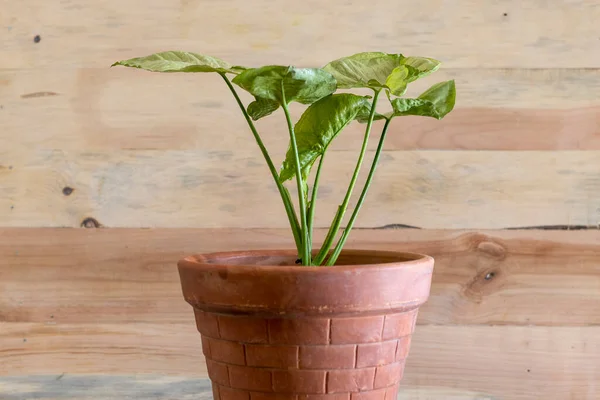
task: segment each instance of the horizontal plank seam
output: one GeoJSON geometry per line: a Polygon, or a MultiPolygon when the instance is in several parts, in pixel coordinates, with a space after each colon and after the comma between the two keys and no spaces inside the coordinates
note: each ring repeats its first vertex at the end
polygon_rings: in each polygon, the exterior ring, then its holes
{"type": "MultiPolygon", "coordinates": [[[[67,322],[54,325],[49,325],[42,321],[28,321],[24,320],[16,321],[0,321],[0,327],[12,325],[40,325],[51,326],[58,330],[68,327],[105,326],[117,325],[122,326],[133,326],[137,325],[144,326],[152,326],[163,325],[187,327],[194,324],[193,317],[191,322],[177,321],[167,321],[163,320],[154,322],[150,320],[146,321],[134,321],[136,322],[116,320],[114,321],[104,321],[99,323],[91,322],[67,322]]],[[[536,323],[526,322],[520,323],[514,322],[506,323],[502,322],[472,323],[421,323],[417,322],[416,325],[420,327],[430,327],[434,326],[439,327],[518,327],[547,328],[551,327],[562,328],[596,328],[600,327],[600,322],[580,324],[574,323],[565,323],[560,321],[556,323],[536,323]]],[[[114,332],[103,332],[103,334],[122,334],[116,331],[114,332]]],[[[322,345],[305,345],[308,347],[317,347],[322,345]]],[[[36,333],[32,333],[31,336],[36,336],[36,333]]]]}
{"type": "MultiPolygon", "coordinates": [[[[525,231],[534,230],[560,231],[579,230],[600,230],[600,224],[596,225],[552,225],[524,226],[497,228],[480,228],[476,227],[452,228],[426,228],[398,223],[393,223],[380,226],[363,226],[353,227],[354,230],[382,230],[413,229],[435,231],[456,231],[467,232],[515,230],[521,230],[525,231]]],[[[241,227],[233,227],[201,228],[179,227],[146,226],[124,227],[115,227],[103,225],[95,227],[71,226],[0,226],[0,229],[66,229],[111,229],[152,230],[156,229],[177,230],[203,229],[226,230],[259,230],[263,231],[274,230],[282,230],[286,228],[259,227],[253,226],[241,227]]],[[[315,230],[326,230],[330,227],[324,226],[316,226],[315,230]]],[[[346,229],[346,227],[341,227],[341,229],[346,229]]]]}
{"type": "MultiPolygon", "coordinates": [[[[501,228],[497,230],[600,230],[600,224],[597,225],[547,225],[531,226],[509,227],[501,228]]],[[[403,224],[394,223],[381,226],[373,227],[356,227],[352,229],[373,230],[400,229],[425,229],[420,227],[403,224]]],[[[477,230],[476,227],[472,229],[477,230]]],[[[319,228],[322,229],[327,229],[325,228],[319,228]]]]}

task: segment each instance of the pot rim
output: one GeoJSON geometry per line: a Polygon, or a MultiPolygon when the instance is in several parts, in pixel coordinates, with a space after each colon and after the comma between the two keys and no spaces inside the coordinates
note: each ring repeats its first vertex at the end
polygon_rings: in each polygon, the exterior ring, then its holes
{"type": "Polygon", "coordinates": [[[383,269],[404,268],[408,266],[433,263],[434,259],[429,255],[413,252],[385,250],[353,249],[342,250],[341,255],[348,256],[358,256],[389,259],[385,262],[380,262],[323,266],[283,265],[229,262],[246,258],[250,259],[260,257],[296,257],[298,252],[294,249],[261,249],[259,250],[242,250],[199,253],[187,256],[179,260],[178,266],[188,268],[201,268],[206,266],[234,268],[239,270],[260,268],[264,273],[285,271],[302,273],[304,271],[314,273],[330,273],[333,269],[341,272],[358,270],[366,268],[373,269],[383,269]],[[224,262],[220,260],[229,260],[224,262]]]}
{"type": "Polygon", "coordinates": [[[180,279],[185,300],[194,307],[206,311],[229,314],[257,314],[285,316],[304,315],[355,315],[371,313],[402,312],[418,307],[426,301],[429,295],[434,262],[432,257],[415,253],[373,250],[345,250],[342,255],[352,260],[357,265],[344,265],[333,267],[285,265],[293,261],[298,254],[295,250],[262,250],[207,253],[183,258],[178,264],[180,279]],[[383,264],[376,261],[388,261],[383,264]]]}

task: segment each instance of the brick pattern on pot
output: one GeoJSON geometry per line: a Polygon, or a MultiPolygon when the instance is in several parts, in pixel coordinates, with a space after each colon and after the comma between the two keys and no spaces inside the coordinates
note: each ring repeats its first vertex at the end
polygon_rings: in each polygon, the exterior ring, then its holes
{"type": "Polygon", "coordinates": [[[375,368],[363,368],[361,369],[355,369],[333,370],[329,372],[327,379],[327,392],[330,393],[356,392],[370,390],[374,389],[375,368]]]}
{"type": "Polygon", "coordinates": [[[382,335],[385,316],[369,316],[360,318],[342,318],[332,319],[331,324],[331,343],[336,344],[360,343],[371,342],[378,342],[382,340],[382,335]]]}
{"type": "Polygon", "coordinates": [[[269,342],[267,330],[267,321],[263,319],[248,317],[222,315],[217,316],[220,337],[226,340],[243,342],[248,343],[261,343],[265,344],[269,342]]]}
{"type": "Polygon", "coordinates": [[[299,367],[305,369],[340,369],[355,368],[356,353],[356,345],[330,345],[326,346],[300,346],[299,361],[299,367]]]}
{"type": "Polygon", "coordinates": [[[261,345],[245,344],[246,358],[246,362],[248,366],[261,367],[268,367],[285,369],[292,368],[298,368],[300,346],[278,345],[261,345]]]}
{"type": "Polygon", "coordinates": [[[417,310],[397,314],[353,317],[281,319],[215,314],[195,310],[197,327],[202,335],[202,346],[213,387],[213,397],[218,400],[395,400],[410,345],[410,336],[414,330],[417,310]]]}

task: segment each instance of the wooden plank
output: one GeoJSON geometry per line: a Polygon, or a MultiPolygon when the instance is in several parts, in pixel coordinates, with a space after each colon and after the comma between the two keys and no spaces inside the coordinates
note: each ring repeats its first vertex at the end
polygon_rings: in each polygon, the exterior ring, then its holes
{"type": "MultiPolygon", "coordinates": [[[[192,317],[192,309],[183,299],[176,267],[177,260],[189,254],[233,249],[288,248],[293,245],[289,232],[282,230],[214,230],[56,229],[1,229],[0,234],[0,311],[0,321],[48,324],[101,323],[105,324],[146,323],[188,323],[192,317]]],[[[600,300],[600,231],[432,231],[411,229],[383,230],[355,230],[350,237],[349,246],[355,248],[413,251],[432,255],[436,261],[430,299],[420,311],[418,323],[422,325],[510,325],[575,326],[600,325],[598,306],[600,300]]],[[[319,231],[318,235],[321,239],[325,232],[319,231]]]]}
{"type": "MultiPolygon", "coordinates": [[[[61,375],[55,376],[28,376],[0,377],[0,388],[5,391],[3,400],[25,400],[33,397],[38,400],[114,400],[120,398],[147,400],[213,400],[212,392],[209,379],[203,378],[190,378],[168,377],[157,375],[133,375],[117,376],[95,375],[61,375]]],[[[483,394],[466,390],[461,390],[426,388],[403,388],[398,395],[398,400],[481,400],[483,394]]]]}
{"type": "Polygon", "coordinates": [[[413,339],[413,344],[406,368],[405,385],[412,390],[406,394],[408,398],[423,399],[510,399],[520,400],[531,399],[594,399],[599,397],[600,389],[597,384],[600,378],[600,369],[597,361],[600,354],[600,327],[581,328],[545,327],[474,327],[470,326],[450,327],[419,327],[413,339]]]}
{"type": "MultiPolygon", "coordinates": [[[[600,370],[597,361],[600,357],[600,327],[431,326],[420,326],[415,333],[403,383],[403,399],[446,399],[446,393],[460,399],[513,399],[518,400],[548,398],[557,399],[593,399],[600,395],[597,383],[600,378],[600,370]]],[[[133,380],[127,390],[117,383],[119,376],[150,374],[165,376],[206,377],[206,369],[194,323],[190,320],[187,324],[55,324],[1,323],[0,342],[4,351],[0,354],[0,375],[17,375],[23,376],[50,375],[61,380],[74,374],[104,375],[117,385],[106,385],[107,399],[124,398],[125,394],[140,396],[147,390],[142,383],[138,393],[132,392],[137,382],[133,380]]],[[[31,386],[0,379],[0,385],[25,391],[31,390],[31,386]]],[[[158,391],[163,382],[157,381],[158,391]]],[[[69,389],[62,389],[63,393],[69,394],[69,389]]]]}
{"type": "Polygon", "coordinates": [[[4,54],[0,68],[14,68],[82,66],[103,66],[118,59],[174,48],[199,51],[229,59],[234,63],[252,65],[259,63],[315,63],[320,66],[331,59],[361,51],[376,49],[437,57],[456,67],[600,67],[600,46],[597,35],[597,22],[600,18],[600,11],[595,0],[580,0],[554,3],[549,8],[546,0],[482,2],[476,0],[401,2],[378,0],[369,3],[305,1],[274,8],[270,0],[245,1],[241,0],[212,1],[200,0],[182,2],[154,0],[123,3],[117,0],[101,0],[83,4],[67,1],[59,9],[50,2],[4,0],[0,24],[4,31],[4,54]],[[40,43],[34,43],[33,36],[40,34],[40,43]]]}
{"type": "MultiPolygon", "coordinates": [[[[57,150],[29,149],[25,152],[0,151],[4,168],[0,168],[0,226],[23,227],[77,227],[89,216],[108,227],[199,227],[285,228],[287,222],[281,201],[258,149],[254,147],[220,152],[193,150],[172,151],[134,150],[91,152],[72,152],[57,150]],[[68,197],[62,193],[65,187],[75,189],[68,197]]],[[[596,200],[600,195],[600,151],[579,152],[575,151],[548,152],[386,151],[382,156],[373,184],[357,222],[359,227],[375,227],[395,223],[434,229],[492,229],[510,227],[548,225],[577,225],[596,226],[600,220],[600,212],[596,200]]],[[[345,194],[358,151],[331,151],[324,168],[315,226],[327,228],[345,194]]],[[[355,196],[360,192],[362,183],[372,156],[372,151],[367,157],[355,196]]]]}
{"type": "MultiPolygon", "coordinates": [[[[28,70],[0,71],[0,95],[2,107],[3,128],[0,134],[0,147],[15,151],[41,147],[68,150],[159,149],[200,149],[218,151],[255,146],[244,120],[223,82],[216,76],[185,74],[152,74],[141,71],[106,67],[83,69],[72,68],[61,70],[39,68],[28,70]]],[[[600,69],[561,69],[529,70],[474,69],[443,69],[434,75],[414,84],[408,95],[418,94],[433,82],[450,79],[456,80],[459,91],[457,109],[442,121],[419,117],[408,117],[396,120],[392,126],[386,145],[387,150],[425,149],[506,150],[600,150],[600,100],[596,94],[600,91],[600,69]]],[[[258,126],[270,148],[277,152],[285,151],[288,140],[284,118],[281,112],[260,121],[258,126]]],[[[349,126],[334,146],[338,150],[359,149],[365,125],[356,123],[349,126]]],[[[296,107],[294,113],[296,118],[304,108],[296,107]]]]}
{"type": "Polygon", "coordinates": [[[83,324],[43,323],[0,323],[0,342],[2,350],[0,354],[0,375],[23,375],[98,374],[116,374],[129,373],[140,374],[151,373],[181,376],[206,376],[206,368],[192,314],[187,324],[105,324],[97,323],[83,324]]]}
{"type": "Polygon", "coordinates": [[[72,375],[62,374],[57,376],[22,376],[0,377],[0,391],[3,400],[26,400],[34,398],[38,400],[116,400],[120,399],[137,400],[213,400],[210,382],[207,378],[196,378],[172,377],[157,375],[126,375],[122,376],[98,375],[72,375]]]}

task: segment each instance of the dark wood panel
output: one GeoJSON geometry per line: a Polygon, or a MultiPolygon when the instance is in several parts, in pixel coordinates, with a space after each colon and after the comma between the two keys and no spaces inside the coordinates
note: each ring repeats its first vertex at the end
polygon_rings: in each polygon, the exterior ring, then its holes
{"type": "MultiPolygon", "coordinates": [[[[130,322],[187,323],[191,317],[191,308],[183,301],[176,266],[177,259],[192,253],[234,249],[292,248],[291,236],[284,230],[184,229],[0,229],[0,321],[50,323],[126,323],[130,322]]],[[[600,231],[434,231],[411,229],[391,229],[369,230],[358,229],[351,234],[349,246],[355,248],[401,250],[431,254],[436,260],[431,296],[419,315],[420,325],[512,325],[587,326],[600,324],[598,309],[600,298],[600,231]]]]}

